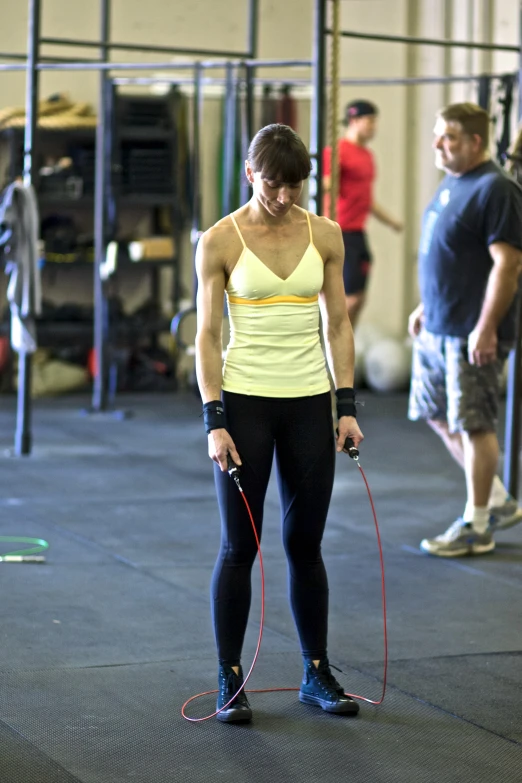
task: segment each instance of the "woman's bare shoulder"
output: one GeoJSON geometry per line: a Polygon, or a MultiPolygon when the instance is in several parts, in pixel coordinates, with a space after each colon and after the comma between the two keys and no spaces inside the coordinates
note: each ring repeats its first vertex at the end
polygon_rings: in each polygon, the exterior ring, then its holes
{"type": "Polygon", "coordinates": [[[231,260],[237,261],[242,249],[241,241],[231,218],[227,215],[205,231],[201,236],[198,242],[196,261],[197,265],[208,270],[224,269],[229,275],[231,260]]]}
{"type": "Polygon", "coordinates": [[[342,233],[338,224],[326,217],[310,214],[312,233],[314,243],[324,260],[332,256],[337,256],[342,246],[342,233]]]}
{"type": "Polygon", "coordinates": [[[203,232],[202,237],[207,245],[214,245],[226,240],[234,234],[235,230],[232,222],[230,216],[226,216],[203,232]]]}
{"type": "Polygon", "coordinates": [[[314,235],[325,239],[335,240],[339,237],[340,229],[339,225],[334,221],[324,216],[319,216],[309,212],[310,216],[312,229],[314,235]]]}
{"type": "Polygon", "coordinates": [[[201,236],[199,242],[206,251],[218,254],[226,254],[228,250],[238,242],[240,242],[237,232],[229,215],[227,215],[205,231],[201,236]]]}

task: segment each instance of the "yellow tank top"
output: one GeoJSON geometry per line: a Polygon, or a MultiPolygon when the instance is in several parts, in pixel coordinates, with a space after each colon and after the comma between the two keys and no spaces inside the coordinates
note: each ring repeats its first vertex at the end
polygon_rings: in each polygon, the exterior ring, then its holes
{"type": "Polygon", "coordinates": [[[243,251],[229,279],[226,289],[230,323],[230,339],[223,366],[223,390],[255,396],[286,398],[308,396],[327,392],[330,388],[324,354],[321,346],[319,329],[320,319],[318,295],[322,288],[324,276],[324,263],[313,241],[309,213],[306,212],[310,238],[309,244],[297,267],[285,281],[269,269],[246,245],[235,219],[231,217],[243,245],[243,251]]]}

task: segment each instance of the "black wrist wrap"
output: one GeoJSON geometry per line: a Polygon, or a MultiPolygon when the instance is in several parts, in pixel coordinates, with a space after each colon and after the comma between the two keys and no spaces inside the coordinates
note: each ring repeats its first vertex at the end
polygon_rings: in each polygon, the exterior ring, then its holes
{"type": "Polygon", "coordinates": [[[356,408],[355,391],[353,388],[345,387],[336,390],[335,394],[336,398],[336,402],[337,418],[339,419],[343,416],[348,416],[357,417],[356,408]]]}
{"type": "Polygon", "coordinates": [[[221,401],[211,401],[203,405],[203,412],[204,424],[207,434],[211,432],[213,429],[226,428],[226,419],[223,404],[221,401]]]}

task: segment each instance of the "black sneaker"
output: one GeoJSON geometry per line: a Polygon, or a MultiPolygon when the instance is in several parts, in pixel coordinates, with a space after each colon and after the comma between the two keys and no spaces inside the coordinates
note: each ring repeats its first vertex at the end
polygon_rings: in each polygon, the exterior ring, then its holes
{"type": "Polygon", "coordinates": [[[324,658],[319,663],[317,668],[312,660],[305,661],[304,675],[299,694],[299,700],[304,703],[319,706],[325,711],[336,714],[355,715],[359,712],[359,704],[353,699],[345,694],[343,689],[331,672],[328,659],[324,658]]]}
{"type": "MultiPolygon", "coordinates": [[[[243,674],[241,666],[238,667],[238,674],[236,674],[233,668],[228,665],[219,665],[218,686],[219,686],[216,709],[218,710],[229,702],[232,697],[239,691],[243,684],[243,674]]],[[[247,697],[242,689],[231,704],[225,709],[217,714],[217,719],[223,722],[247,722],[251,720],[252,716],[252,712],[247,697]]]]}

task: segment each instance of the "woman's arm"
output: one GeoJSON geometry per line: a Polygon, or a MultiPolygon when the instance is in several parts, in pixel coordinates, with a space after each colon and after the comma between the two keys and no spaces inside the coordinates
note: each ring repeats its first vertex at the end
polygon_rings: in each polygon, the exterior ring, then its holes
{"type": "MultiPolygon", "coordinates": [[[[224,255],[223,228],[212,228],[204,234],[199,241],[196,256],[196,266],[198,281],[197,307],[196,364],[196,372],[200,392],[204,403],[220,400],[222,387],[222,329],[226,273],[224,255]]],[[[242,463],[231,437],[225,428],[212,429],[208,434],[209,448],[209,455],[225,472],[228,467],[227,459],[229,454],[237,466],[242,463]]]]}
{"type": "MultiPolygon", "coordinates": [[[[341,231],[338,225],[324,219],[320,251],[324,261],[324,282],[320,297],[320,303],[326,352],[329,365],[336,389],[353,387],[355,355],[353,333],[346,309],[342,272],[344,259],[344,248],[341,231]]],[[[364,438],[353,416],[342,416],[338,423],[339,432],[337,442],[337,450],[342,451],[346,437],[352,438],[356,447],[364,438]]]]}
{"type": "Polygon", "coordinates": [[[196,367],[197,378],[200,392],[204,403],[220,399],[222,383],[222,336],[223,306],[225,287],[225,267],[220,255],[219,239],[215,235],[217,229],[211,229],[201,236],[196,253],[196,267],[198,283],[197,302],[196,367]]]}

